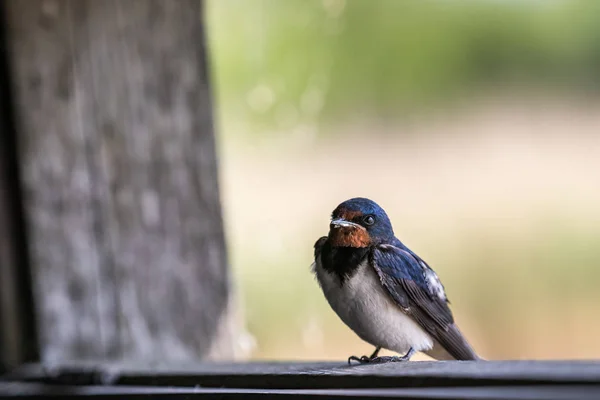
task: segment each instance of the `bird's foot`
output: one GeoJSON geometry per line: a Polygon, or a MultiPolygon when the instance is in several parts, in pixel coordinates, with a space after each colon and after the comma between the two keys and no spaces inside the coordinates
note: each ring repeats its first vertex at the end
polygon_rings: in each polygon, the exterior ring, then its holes
{"type": "Polygon", "coordinates": [[[350,366],[352,361],[356,361],[360,364],[375,364],[393,362],[402,362],[409,361],[412,356],[415,352],[412,348],[403,356],[377,356],[379,349],[376,350],[370,357],[366,356],[361,356],[360,358],[356,356],[352,356],[348,358],[348,363],[350,366]]]}
{"type": "Polygon", "coordinates": [[[367,356],[364,355],[360,357],[360,358],[356,356],[350,356],[348,359],[348,364],[351,365],[352,361],[356,361],[360,364],[366,364],[370,362],[371,360],[372,359],[367,356]]]}
{"type": "Polygon", "coordinates": [[[369,363],[373,363],[374,364],[379,363],[398,362],[402,362],[409,361],[410,357],[402,356],[383,356],[379,357],[376,357],[370,360],[369,363]]]}

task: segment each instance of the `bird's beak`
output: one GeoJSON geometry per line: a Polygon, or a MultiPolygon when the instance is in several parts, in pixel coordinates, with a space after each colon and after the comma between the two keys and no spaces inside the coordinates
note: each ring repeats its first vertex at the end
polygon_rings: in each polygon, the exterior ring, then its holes
{"type": "Polygon", "coordinates": [[[331,221],[330,226],[331,229],[340,228],[356,228],[360,227],[360,225],[347,221],[343,219],[336,219],[331,221]]]}

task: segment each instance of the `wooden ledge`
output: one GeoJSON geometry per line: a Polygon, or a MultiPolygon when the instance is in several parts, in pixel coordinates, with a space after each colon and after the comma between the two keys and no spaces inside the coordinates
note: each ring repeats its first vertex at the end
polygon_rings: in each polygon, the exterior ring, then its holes
{"type": "Polygon", "coordinates": [[[35,394],[80,396],[87,397],[102,394],[108,396],[178,396],[193,398],[210,394],[234,398],[238,396],[250,397],[290,395],[303,397],[322,396],[361,398],[369,397],[426,398],[469,398],[553,399],[600,398],[600,362],[592,361],[494,361],[454,362],[416,362],[350,366],[343,362],[296,362],[209,363],[172,365],[158,364],[115,364],[71,363],[56,365],[33,364],[24,366],[3,377],[4,382],[0,388],[0,396],[18,392],[35,394]]]}

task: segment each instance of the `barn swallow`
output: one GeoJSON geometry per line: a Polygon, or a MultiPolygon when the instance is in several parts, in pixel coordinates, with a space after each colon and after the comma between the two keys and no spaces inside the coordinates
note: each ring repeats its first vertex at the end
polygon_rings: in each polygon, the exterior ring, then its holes
{"type": "Polygon", "coordinates": [[[317,240],[314,246],[314,261],[312,269],[329,304],[342,321],[362,339],[376,348],[370,356],[351,356],[347,362],[356,361],[362,364],[388,362],[407,361],[417,352],[422,352],[437,360],[480,360],[455,323],[444,288],[437,275],[427,263],[396,238],[389,218],[384,210],[373,201],[365,198],[352,198],[338,205],[333,212],[328,235],[317,240]],[[385,357],[377,355],[382,348],[396,352],[402,356],[385,357]]]}

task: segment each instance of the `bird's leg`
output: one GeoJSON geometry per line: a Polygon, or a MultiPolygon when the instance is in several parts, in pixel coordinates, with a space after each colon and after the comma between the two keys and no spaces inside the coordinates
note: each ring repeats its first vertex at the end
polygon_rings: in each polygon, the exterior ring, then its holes
{"type": "Polygon", "coordinates": [[[381,347],[377,347],[374,352],[373,352],[369,358],[370,359],[376,358],[378,354],[381,349],[381,347]]]}
{"type": "Polygon", "coordinates": [[[412,356],[414,355],[415,351],[412,347],[411,347],[407,353],[403,356],[391,356],[375,357],[368,361],[374,363],[400,362],[409,361],[412,356]]]}
{"type": "Polygon", "coordinates": [[[360,364],[364,364],[368,363],[375,358],[377,358],[378,353],[381,349],[381,347],[376,347],[375,351],[370,355],[372,356],[366,356],[364,355],[359,358],[359,357],[354,356],[350,356],[348,359],[348,364],[351,364],[351,361],[356,361],[360,363],[360,364]]]}

